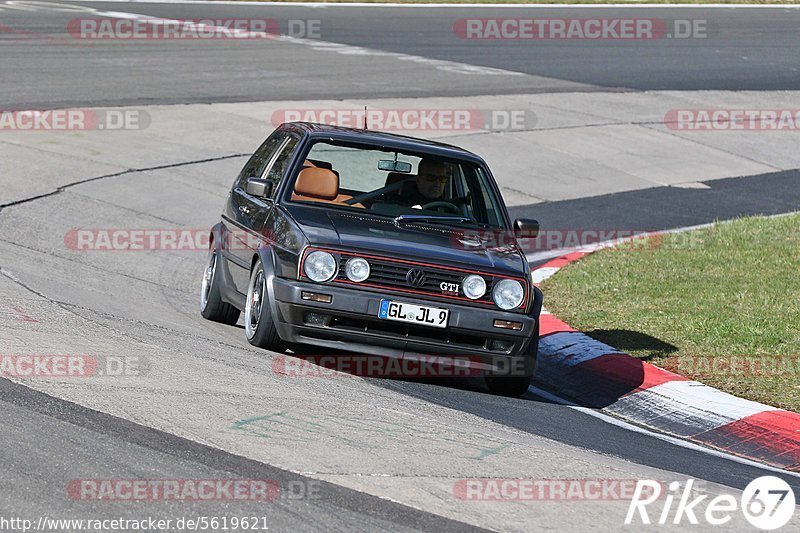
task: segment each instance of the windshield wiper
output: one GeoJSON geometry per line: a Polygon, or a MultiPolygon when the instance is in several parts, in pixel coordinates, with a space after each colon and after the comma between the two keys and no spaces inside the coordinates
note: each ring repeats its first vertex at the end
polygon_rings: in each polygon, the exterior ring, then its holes
{"type": "Polygon", "coordinates": [[[394,218],[395,224],[419,222],[433,222],[450,223],[457,222],[464,223],[466,222],[474,224],[473,220],[467,217],[461,216],[444,216],[422,215],[401,215],[394,218]]]}

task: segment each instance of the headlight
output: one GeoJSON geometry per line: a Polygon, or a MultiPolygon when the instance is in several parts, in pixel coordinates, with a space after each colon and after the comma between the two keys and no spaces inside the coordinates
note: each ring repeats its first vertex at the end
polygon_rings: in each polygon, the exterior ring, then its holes
{"type": "Polygon", "coordinates": [[[348,260],[345,266],[345,273],[348,279],[354,282],[361,282],[367,279],[370,274],[370,264],[363,258],[356,257],[348,260]]]}
{"type": "Polygon", "coordinates": [[[471,299],[480,299],[486,292],[486,282],[481,276],[473,274],[465,277],[462,283],[464,294],[471,299]]]}
{"type": "Polygon", "coordinates": [[[522,304],[524,296],[524,291],[522,286],[518,281],[509,279],[503,279],[495,284],[492,293],[493,299],[496,305],[502,309],[507,310],[516,308],[522,304]]]}
{"type": "Polygon", "coordinates": [[[337,269],[336,260],[330,253],[322,251],[312,251],[306,258],[304,264],[304,272],[310,279],[316,282],[325,282],[331,280],[334,276],[337,269]]]}

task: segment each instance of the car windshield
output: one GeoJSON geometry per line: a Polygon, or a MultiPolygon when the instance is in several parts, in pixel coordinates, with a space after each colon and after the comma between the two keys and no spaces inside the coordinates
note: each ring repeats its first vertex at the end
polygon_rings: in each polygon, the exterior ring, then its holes
{"type": "Polygon", "coordinates": [[[302,166],[292,178],[289,195],[291,201],[321,203],[336,208],[358,210],[396,218],[398,222],[409,221],[465,226],[504,227],[499,199],[490,185],[489,177],[481,166],[468,161],[451,159],[375,146],[354,145],[325,140],[315,142],[308,151],[302,166]]]}

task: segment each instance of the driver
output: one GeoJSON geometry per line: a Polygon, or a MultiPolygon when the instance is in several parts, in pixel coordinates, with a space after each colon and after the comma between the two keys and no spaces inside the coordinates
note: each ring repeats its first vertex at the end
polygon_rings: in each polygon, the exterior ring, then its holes
{"type": "Polygon", "coordinates": [[[421,206],[434,201],[442,201],[445,190],[449,180],[449,174],[447,165],[441,161],[429,159],[422,159],[418,166],[418,173],[413,183],[417,186],[409,188],[412,190],[404,190],[401,194],[401,200],[408,205],[419,209],[421,206]]]}

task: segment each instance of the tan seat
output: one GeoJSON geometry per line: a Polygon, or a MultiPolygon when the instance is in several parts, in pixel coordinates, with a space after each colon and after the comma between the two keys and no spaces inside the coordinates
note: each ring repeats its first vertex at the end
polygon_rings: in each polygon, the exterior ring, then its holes
{"type": "MultiPolygon", "coordinates": [[[[299,174],[295,183],[294,190],[291,199],[297,201],[310,201],[346,205],[345,201],[352,199],[352,195],[339,194],[339,176],[329,169],[314,167],[305,167],[299,174]]],[[[357,203],[351,207],[364,208],[363,204],[357,203]]]]}

